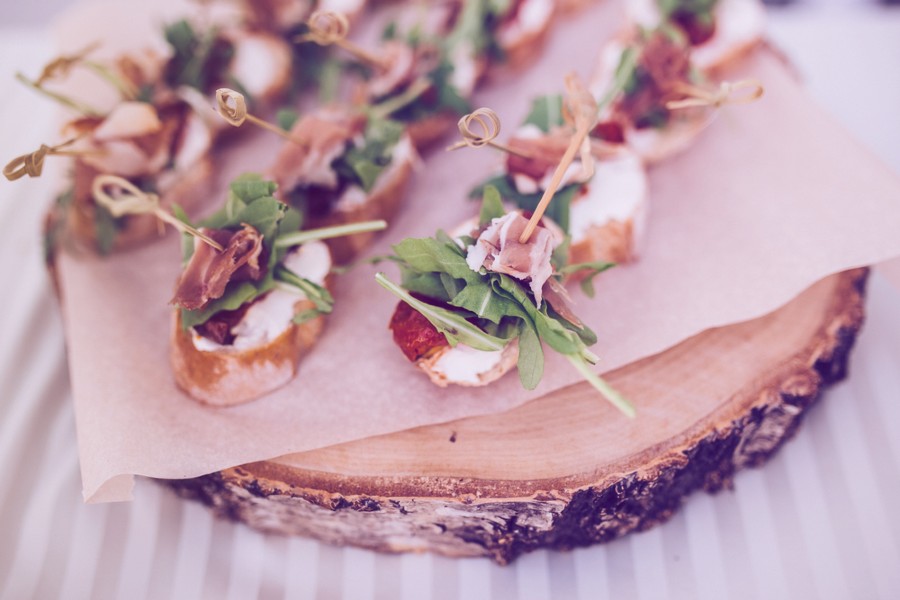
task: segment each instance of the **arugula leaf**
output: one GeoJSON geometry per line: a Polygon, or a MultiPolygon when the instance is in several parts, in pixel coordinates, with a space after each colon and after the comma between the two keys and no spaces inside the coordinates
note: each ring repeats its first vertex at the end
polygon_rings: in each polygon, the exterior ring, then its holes
{"type": "Polygon", "coordinates": [[[395,21],[391,21],[386,25],[381,34],[381,41],[388,41],[396,39],[398,36],[398,23],[395,21]]]}
{"type": "Polygon", "coordinates": [[[557,270],[560,274],[566,275],[583,271],[587,271],[580,283],[581,289],[589,298],[593,298],[595,294],[593,283],[593,279],[602,272],[616,266],[617,263],[597,261],[595,262],[586,262],[567,265],[557,270]]]}
{"type": "Polygon", "coordinates": [[[490,8],[486,0],[469,0],[463,4],[454,28],[445,39],[446,46],[451,49],[463,42],[468,42],[476,55],[480,53],[488,47],[490,34],[487,25],[487,18],[490,13],[490,8]]]}
{"type": "Polygon", "coordinates": [[[446,273],[455,278],[462,279],[467,282],[476,283],[480,282],[481,276],[470,269],[460,248],[454,244],[450,244],[431,238],[407,238],[393,246],[396,255],[410,267],[423,272],[441,272],[446,273]]]}
{"type": "Polygon", "coordinates": [[[359,185],[367,193],[371,191],[378,178],[385,168],[390,165],[393,159],[393,149],[399,141],[404,131],[403,125],[395,121],[383,119],[370,118],[367,124],[363,146],[352,146],[341,156],[336,159],[331,165],[341,178],[359,185]]]}
{"type": "Polygon", "coordinates": [[[636,91],[638,84],[637,70],[639,55],[639,50],[634,46],[629,46],[622,51],[619,63],[616,69],[612,85],[605,95],[598,104],[598,110],[602,110],[617,97],[620,92],[629,95],[636,91]]]}
{"type": "MultiPolygon", "coordinates": [[[[185,266],[193,254],[195,249],[195,241],[193,236],[187,233],[181,233],[182,262],[185,266]]],[[[172,203],[172,210],[173,216],[182,222],[192,227],[193,225],[184,209],[177,203],[172,203]]]]}
{"type": "Polygon", "coordinates": [[[471,112],[472,108],[469,102],[460,94],[458,89],[452,83],[452,74],[455,68],[452,62],[445,57],[438,64],[434,70],[430,73],[429,77],[434,84],[437,91],[438,100],[437,105],[441,110],[449,110],[456,114],[464,114],[471,112]]]}
{"type": "Polygon", "coordinates": [[[543,376],[544,364],[543,350],[539,336],[532,322],[523,319],[521,323],[518,335],[519,352],[517,367],[521,384],[526,389],[531,390],[536,388],[543,376]]]}
{"type": "Polygon", "coordinates": [[[114,217],[106,208],[98,204],[95,204],[94,219],[95,233],[98,249],[101,255],[108,255],[112,250],[116,239],[123,226],[125,217],[119,218],[114,217]]]}
{"type": "Polygon", "coordinates": [[[262,197],[251,202],[229,222],[225,224],[226,228],[247,224],[254,228],[262,235],[264,244],[269,248],[274,241],[279,223],[288,209],[286,205],[273,197],[262,197]]]}
{"type": "Polygon", "coordinates": [[[275,119],[279,127],[285,131],[290,131],[299,119],[299,115],[297,111],[291,108],[282,108],[277,111],[275,119]]]}
{"type": "Polygon", "coordinates": [[[190,328],[204,323],[215,314],[221,311],[234,310],[261,294],[264,290],[259,290],[252,282],[243,282],[235,286],[229,285],[225,294],[220,298],[210,301],[205,307],[195,310],[181,309],[181,316],[182,328],[186,330],[190,328]]]}
{"type": "Polygon", "coordinates": [[[292,321],[294,324],[301,325],[318,317],[324,313],[314,308],[301,311],[294,315],[292,321]]]}
{"type": "MultiPolygon", "coordinates": [[[[542,190],[533,194],[523,194],[518,191],[508,175],[504,174],[489,179],[475,188],[470,193],[470,198],[477,198],[482,197],[485,189],[489,186],[496,187],[502,198],[517,206],[520,210],[533,212],[537,207],[543,194],[542,190]]],[[[544,214],[560,226],[564,231],[568,232],[569,228],[571,202],[581,188],[581,184],[576,182],[559,189],[544,214]]]]}
{"type": "Polygon", "coordinates": [[[461,343],[476,349],[486,351],[501,351],[507,346],[507,340],[488,334],[467,320],[463,314],[426,303],[415,298],[406,291],[386,278],[383,273],[377,273],[376,280],[379,284],[418,311],[439,331],[443,333],[450,345],[455,346],[461,343]]]}
{"type": "Polygon", "coordinates": [[[411,87],[403,89],[392,95],[381,99],[374,107],[379,113],[390,115],[393,119],[406,123],[415,122],[436,114],[450,112],[459,115],[471,112],[472,108],[452,82],[453,64],[448,58],[446,52],[442,51],[441,57],[434,69],[425,76],[430,86],[418,91],[411,87]]]}
{"type": "Polygon", "coordinates": [[[581,354],[586,349],[586,345],[575,331],[569,329],[557,320],[548,315],[545,302],[543,309],[539,310],[521,284],[513,278],[503,274],[491,273],[491,279],[495,290],[501,290],[514,300],[527,314],[535,324],[539,337],[560,354],[581,354]]]}
{"type": "Polygon", "coordinates": [[[553,251],[551,255],[551,264],[553,267],[555,272],[559,273],[561,269],[565,268],[569,261],[569,254],[571,242],[571,236],[567,235],[563,241],[553,251]]]}
{"type": "Polygon", "coordinates": [[[531,110],[522,125],[532,124],[536,126],[545,133],[549,133],[553,128],[562,126],[566,123],[563,117],[563,99],[561,94],[536,97],[532,102],[531,110]]]}
{"type": "Polygon", "coordinates": [[[655,0],[660,12],[665,19],[669,19],[676,13],[689,13],[701,17],[707,17],[712,18],[712,13],[718,3],[718,0],[655,0]]]}
{"type": "Polygon", "coordinates": [[[180,20],[165,27],[164,36],[174,52],[165,67],[164,78],[167,84],[172,87],[187,85],[205,93],[210,92],[213,85],[227,80],[226,72],[234,52],[233,43],[219,36],[218,28],[210,28],[201,35],[197,33],[187,20],[180,20]]]}
{"type": "Polygon", "coordinates": [[[502,203],[500,193],[494,185],[487,184],[483,186],[482,199],[482,204],[479,215],[479,225],[483,227],[489,224],[493,219],[503,217],[506,213],[502,203]]]}
{"type": "Polygon", "coordinates": [[[411,269],[401,264],[401,283],[402,287],[413,293],[447,302],[460,291],[454,287],[452,294],[448,289],[445,279],[450,281],[452,286],[456,286],[455,279],[445,274],[430,272],[425,273],[411,269]]]}
{"type": "Polygon", "coordinates": [[[229,198],[233,196],[245,203],[249,203],[257,199],[270,196],[274,194],[278,187],[276,183],[272,181],[264,180],[262,176],[256,173],[244,173],[232,181],[229,186],[229,198]]]}
{"type": "Polygon", "coordinates": [[[589,383],[596,389],[613,405],[629,418],[634,418],[636,415],[636,411],[633,405],[619,392],[591,370],[588,365],[580,356],[568,355],[567,358],[579,372],[583,377],[589,383]]]}
{"type": "Polygon", "coordinates": [[[449,302],[450,305],[468,310],[478,317],[485,319],[498,325],[501,320],[515,310],[511,305],[510,300],[494,293],[490,284],[480,282],[466,284],[449,302]]]}
{"type": "Polygon", "coordinates": [[[308,300],[314,304],[316,310],[321,314],[328,314],[332,312],[334,303],[334,298],[326,288],[307,279],[298,275],[285,267],[277,267],[275,275],[276,280],[277,280],[295,287],[302,291],[308,300]]]}
{"type": "Polygon", "coordinates": [[[57,196],[47,215],[45,228],[42,240],[43,259],[46,265],[51,265],[54,261],[57,250],[62,242],[66,231],[69,208],[74,200],[74,185],[57,196]]]}

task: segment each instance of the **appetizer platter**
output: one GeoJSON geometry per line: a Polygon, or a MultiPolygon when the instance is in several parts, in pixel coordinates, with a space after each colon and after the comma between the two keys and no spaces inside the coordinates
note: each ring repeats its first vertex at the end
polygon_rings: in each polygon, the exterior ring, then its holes
{"type": "MultiPolygon", "coordinates": [[[[456,556],[485,555],[504,563],[536,547],[567,548],[604,541],[665,521],[692,490],[727,487],[735,469],[762,464],[792,434],[822,389],[846,375],[849,350],[862,323],[866,265],[893,251],[884,222],[872,218],[886,194],[873,193],[865,216],[844,205],[834,211],[870,237],[814,253],[802,250],[834,223],[829,212],[808,226],[806,207],[786,206],[779,184],[811,180],[836,155],[821,146],[787,166],[806,130],[820,128],[839,141],[846,135],[809,107],[798,83],[758,35],[717,61],[691,63],[693,45],[725,44],[727,16],[716,14],[715,38],[693,35],[710,14],[667,12],[643,28],[634,28],[611,6],[572,7],[586,18],[562,23],[557,38],[550,29],[554,3],[525,0],[502,10],[487,2],[446,3],[384,27],[381,42],[351,35],[369,18],[361,8],[346,16],[312,8],[301,17],[248,12],[228,39],[237,48],[241,26],[265,38],[266,65],[278,65],[272,88],[248,88],[238,76],[216,75],[214,88],[166,82],[155,97],[117,99],[110,110],[77,120],[72,139],[12,162],[8,174],[37,176],[46,155],[71,153],[82,168],[47,219],[48,259],[64,311],[87,499],[124,500],[134,474],[145,474],[254,527],[387,551],[428,550],[456,556]],[[191,204],[146,177],[169,181],[193,126],[205,141],[193,147],[204,187],[191,187],[191,204]],[[148,139],[168,148],[146,173],[111,159],[154,149],[148,139]],[[323,66],[300,90],[290,88],[303,55],[323,66]],[[583,49],[571,63],[591,79],[559,72],[575,45],[583,49]],[[758,133],[770,127],[794,141],[783,144],[758,133]],[[774,245],[759,240],[773,230],[792,232],[774,245]],[[797,266],[777,260],[788,249],[798,254],[797,266]],[[180,235],[156,236],[165,223],[180,230],[180,235]],[[180,118],[166,126],[170,97],[180,118]],[[101,213],[116,236],[100,235],[101,213]],[[122,237],[138,221],[145,236],[122,237]],[[500,121],[523,125],[500,136],[500,121]],[[457,122],[463,141],[453,144],[452,123],[457,122]],[[247,121],[276,132],[248,132],[247,121]],[[504,114],[474,107],[473,97],[504,114]],[[460,150],[443,154],[438,139],[460,150]],[[515,68],[498,70],[498,56],[515,68]]],[[[860,167],[855,182],[885,182],[877,167],[860,167]]],[[[197,29],[188,38],[217,40],[197,29]]]]}

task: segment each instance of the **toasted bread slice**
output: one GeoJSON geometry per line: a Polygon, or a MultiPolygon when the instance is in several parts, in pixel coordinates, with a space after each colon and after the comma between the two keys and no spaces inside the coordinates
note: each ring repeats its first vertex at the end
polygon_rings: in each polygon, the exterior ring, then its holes
{"type": "MultiPolygon", "coordinates": [[[[292,322],[293,315],[316,308],[314,303],[301,294],[276,288],[250,306],[229,329],[234,338],[229,345],[222,345],[203,337],[193,328],[186,330],[182,327],[181,312],[177,310],[173,322],[170,358],[177,385],[192,397],[207,404],[225,406],[251,401],[284,385],[294,377],[301,359],[317,340],[324,327],[324,316],[318,315],[299,324],[292,322]]],[[[286,266],[297,274],[325,287],[330,287],[332,259],[326,245],[318,241],[306,243],[286,257],[286,266]]]]}
{"type": "Polygon", "coordinates": [[[541,52],[551,26],[556,8],[556,0],[522,0],[513,18],[501,24],[496,33],[497,41],[504,54],[507,65],[514,69],[522,68],[534,61],[541,52]]]}
{"type": "MultiPolygon", "coordinates": [[[[214,406],[231,406],[254,400],[288,383],[296,374],[300,359],[312,347],[324,328],[324,318],[320,316],[298,325],[292,324],[280,335],[272,341],[252,349],[206,351],[197,348],[192,337],[196,335],[192,330],[184,330],[181,325],[180,312],[176,311],[173,321],[170,361],[177,385],[196,400],[214,406]]],[[[312,309],[314,305],[311,301],[304,299],[295,304],[297,311],[312,309]]]]}
{"type": "MultiPolygon", "coordinates": [[[[101,173],[77,159],[74,164],[74,199],[69,206],[66,218],[67,233],[77,245],[96,251],[101,250],[98,240],[98,222],[97,207],[92,198],[90,187],[94,178],[101,173]]],[[[203,156],[190,168],[182,171],[168,181],[165,189],[160,190],[160,206],[168,210],[174,204],[178,204],[189,213],[193,212],[208,195],[212,182],[213,165],[211,157],[203,156]]],[[[119,220],[121,228],[117,231],[110,251],[123,251],[143,245],[159,237],[164,231],[158,219],[152,215],[128,215],[119,220]]]]}
{"type": "Polygon", "coordinates": [[[517,365],[518,356],[518,340],[513,340],[500,352],[487,352],[473,349],[460,343],[455,347],[443,346],[428,356],[416,361],[415,365],[426,374],[434,384],[440,387],[446,387],[452,384],[467,387],[477,387],[487,385],[500,378],[517,365]]]}
{"type": "MultiPolygon", "coordinates": [[[[310,217],[306,226],[310,229],[342,225],[365,221],[382,219],[390,222],[398,212],[404,201],[413,170],[418,160],[418,156],[409,137],[403,136],[395,149],[394,161],[379,177],[370,193],[366,195],[361,188],[352,188],[339,199],[327,215],[320,217],[310,217]]],[[[336,264],[346,264],[370,246],[378,232],[365,232],[326,240],[336,264]]]]}
{"type": "Polygon", "coordinates": [[[569,264],[601,261],[605,262],[626,263],[635,259],[639,252],[649,208],[648,180],[643,161],[634,153],[623,148],[617,156],[609,157],[596,162],[594,176],[573,200],[570,211],[570,228],[572,237],[569,258],[569,264]]]}

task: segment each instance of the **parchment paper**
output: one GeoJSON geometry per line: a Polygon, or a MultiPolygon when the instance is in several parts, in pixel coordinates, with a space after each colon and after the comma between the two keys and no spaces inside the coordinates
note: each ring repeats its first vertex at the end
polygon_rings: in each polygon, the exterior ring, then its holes
{"type": "MultiPolygon", "coordinates": [[[[171,310],[167,305],[180,264],[177,238],[171,235],[153,246],[105,259],[61,256],[60,272],[85,498],[90,501],[128,500],[133,474],[164,478],[192,477],[248,462],[468,416],[504,411],[580,380],[569,364],[548,351],[544,381],[534,393],[522,390],[514,372],[486,389],[437,389],[406,360],[392,342],[386,325],[396,300],[372,281],[376,267],[361,266],[339,279],[334,294],[338,303],[316,348],[301,364],[299,376],[288,386],[252,404],[226,409],[206,408],[177,391],[167,360],[171,310]]],[[[766,98],[753,105],[725,109],[689,152],[653,169],[651,176],[652,207],[643,255],[637,264],[614,269],[599,278],[598,297],[592,301],[576,293],[578,314],[599,334],[600,372],[664,350],[706,329],[751,319],[776,309],[816,281],[831,273],[900,256],[900,181],[810,101],[808,96],[773,55],[763,50],[741,66],[732,77],[754,76],[766,84],[766,98]]],[[[587,75],[600,41],[612,34],[620,19],[616,7],[597,6],[558,26],[543,57],[528,74],[495,77],[474,104],[495,107],[509,127],[523,118],[533,95],[562,90],[562,73],[574,68],[587,75]]],[[[486,150],[465,150],[451,154],[431,153],[416,178],[406,209],[371,253],[382,254],[401,237],[431,235],[436,227],[450,227],[475,213],[477,207],[464,199],[471,187],[492,173],[498,158],[486,150]]],[[[219,185],[243,170],[265,169],[278,143],[260,134],[226,155],[219,185]]],[[[395,281],[398,274],[387,264],[384,268],[395,281]]],[[[609,407],[610,419],[625,418],[609,407]]]]}

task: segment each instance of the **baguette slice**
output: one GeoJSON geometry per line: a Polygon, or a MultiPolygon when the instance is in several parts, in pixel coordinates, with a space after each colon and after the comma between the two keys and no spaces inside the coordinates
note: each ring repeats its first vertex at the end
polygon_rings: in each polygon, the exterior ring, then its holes
{"type": "MultiPolygon", "coordinates": [[[[708,74],[718,72],[739,60],[762,41],[765,24],[765,7],[759,0],[719,0],[714,12],[715,28],[713,35],[706,41],[692,47],[692,61],[695,66],[708,74]]],[[[655,0],[630,0],[626,5],[626,14],[629,20],[638,25],[647,28],[655,28],[660,24],[661,16],[655,0]]]]}
{"type": "Polygon", "coordinates": [[[459,117],[454,113],[450,111],[438,113],[416,121],[410,122],[407,128],[407,133],[410,137],[414,146],[417,150],[422,151],[431,147],[450,131],[454,127],[459,117]]]}
{"type": "Polygon", "coordinates": [[[452,384],[464,387],[478,387],[487,385],[500,378],[516,366],[518,358],[518,340],[513,340],[500,352],[486,352],[474,349],[461,343],[455,347],[444,346],[429,356],[416,361],[415,365],[425,373],[433,383],[439,387],[447,387],[452,384]]]}
{"type": "MultiPolygon", "coordinates": [[[[76,244],[96,252],[101,251],[97,236],[97,207],[92,198],[91,185],[94,178],[102,173],[80,160],[74,162],[74,199],[67,208],[66,221],[67,233],[76,244]]],[[[164,209],[170,209],[173,204],[177,204],[190,213],[194,212],[208,195],[212,186],[213,164],[210,156],[203,156],[190,168],[182,171],[169,179],[164,189],[160,190],[160,206],[164,209]]],[[[128,215],[121,219],[121,226],[116,235],[110,252],[124,251],[138,247],[158,238],[164,231],[154,215],[128,215]]]]}
{"type": "MultiPolygon", "coordinates": [[[[390,166],[381,173],[370,193],[366,196],[361,188],[352,187],[339,198],[328,215],[317,217],[310,216],[305,227],[310,229],[343,225],[372,220],[385,220],[390,222],[397,214],[404,202],[413,170],[419,159],[410,137],[404,135],[395,147],[394,158],[390,166]]],[[[371,245],[378,232],[366,232],[325,240],[336,264],[345,264],[350,262],[371,245]]]]}
{"type": "MultiPolygon", "coordinates": [[[[659,163],[684,151],[690,147],[696,138],[709,124],[712,117],[709,112],[703,109],[680,110],[670,115],[667,125],[663,129],[651,128],[637,129],[630,126],[624,127],[625,142],[648,165],[659,163]]],[[[595,98],[604,98],[615,77],[615,73],[627,43],[628,36],[621,36],[611,40],[605,44],[600,53],[588,86],[595,98]]],[[[601,113],[600,120],[604,121],[612,116],[608,105],[601,113]]]]}
{"type": "Polygon", "coordinates": [[[638,155],[623,148],[616,156],[596,161],[594,177],[573,200],[570,211],[570,227],[572,237],[569,256],[569,264],[601,261],[623,264],[635,260],[638,256],[649,208],[648,180],[643,162],[638,155]]]}
{"type": "Polygon", "coordinates": [[[499,27],[496,33],[497,41],[504,54],[506,62],[512,69],[520,69],[534,61],[541,52],[551,26],[556,9],[557,0],[521,0],[516,8],[516,15],[510,20],[504,21],[499,27]]]}
{"type": "MultiPolygon", "coordinates": [[[[250,308],[232,328],[232,333],[245,337],[239,344],[237,338],[232,346],[221,346],[202,337],[193,329],[185,330],[181,322],[181,311],[174,311],[170,360],[177,385],[197,401],[216,406],[230,406],[254,400],[283,386],[295,376],[301,359],[316,342],[324,327],[324,318],[321,314],[298,325],[290,320],[294,314],[314,309],[315,305],[302,295],[285,292],[276,288],[270,294],[283,294],[274,303],[264,304],[273,298],[261,298],[258,305],[250,308]],[[256,322],[250,323],[250,310],[258,311],[253,318],[256,322]]],[[[298,275],[311,275],[313,280],[329,289],[331,276],[327,274],[332,264],[327,247],[321,242],[311,242],[301,247],[313,250],[308,256],[308,269],[317,273],[304,273],[302,256],[292,267],[298,275]]]]}
{"type": "MultiPolygon", "coordinates": [[[[239,351],[207,351],[197,349],[192,338],[195,333],[182,329],[180,311],[174,311],[170,360],[177,385],[193,398],[203,403],[215,406],[232,406],[256,399],[286,384],[295,376],[301,358],[312,347],[324,328],[324,318],[320,316],[299,325],[293,324],[274,340],[255,348],[239,351]]],[[[311,301],[304,299],[295,304],[298,311],[315,308],[311,301]]]]}
{"type": "Polygon", "coordinates": [[[433,383],[439,387],[447,387],[452,384],[467,387],[474,387],[486,385],[500,378],[516,365],[518,358],[518,343],[515,339],[499,352],[486,352],[474,349],[464,344],[459,344],[455,347],[449,346],[444,337],[428,320],[402,300],[397,305],[391,319],[389,327],[392,331],[394,340],[407,358],[426,374],[433,383]]]}

